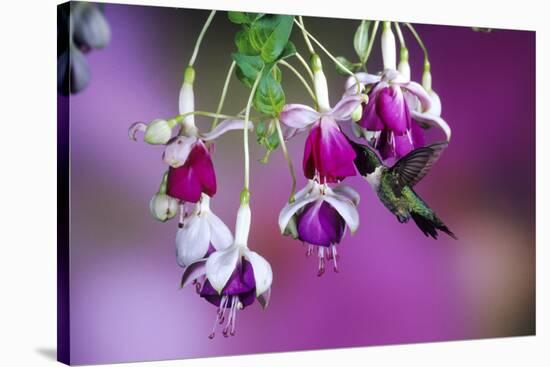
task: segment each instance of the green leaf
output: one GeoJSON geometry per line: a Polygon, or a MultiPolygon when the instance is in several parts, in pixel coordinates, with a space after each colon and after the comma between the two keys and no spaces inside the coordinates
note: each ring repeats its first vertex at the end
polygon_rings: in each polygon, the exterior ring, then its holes
{"type": "Polygon", "coordinates": [[[266,131],[265,123],[263,121],[259,121],[256,125],[254,129],[258,138],[258,143],[261,144],[263,144],[259,141],[265,137],[266,131]]]}
{"type": "Polygon", "coordinates": [[[267,148],[270,150],[274,150],[278,147],[280,142],[279,140],[279,136],[277,131],[274,131],[267,139],[267,148]]]}
{"type": "Polygon", "coordinates": [[[236,75],[241,82],[247,86],[251,87],[256,79],[258,74],[262,69],[265,65],[260,56],[256,56],[246,55],[239,53],[234,53],[231,55],[237,66],[236,75]]]}
{"type": "Polygon", "coordinates": [[[285,102],[285,95],[281,85],[273,76],[271,72],[265,72],[259,83],[253,100],[254,108],[261,113],[272,116],[277,116],[283,109],[285,102]]]}
{"type": "MultiPolygon", "coordinates": [[[[343,56],[339,56],[335,58],[349,70],[353,72],[356,68],[356,64],[351,63],[351,62],[344,57],[343,56]]],[[[339,74],[349,76],[349,74],[337,64],[336,65],[336,70],[339,74]]]]}
{"type": "MultiPolygon", "coordinates": [[[[281,83],[282,77],[282,72],[280,68],[276,65],[275,64],[272,68],[271,72],[274,78],[277,82],[281,83]]],[[[267,66],[268,71],[271,66],[269,65],[268,65],[267,66]]]]}
{"type": "Polygon", "coordinates": [[[256,50],[260,52],[262,59],[266,62],[274,62],[284,50],[287,44],[293,25],[293,16],[283,15],[267,15],[254,22],[251,26],[249,36],[251,44],[256,50]]]}
{"type": "Polygon", "coordinates": [[[287,58],[295,55],[297,51],[295,45],[290,41],[288,41],[284,48],[282,53],[281,53],[277,59],[277,61],[280,60],[285,59],[287,58]]]}
{"type": "Polygon", "coordinates": [[[251,24],[265,15],[262,13],[255,13],[239,12],[229,11],[228,13],[228,17],[230,21],[236,24],[251,24]]]}
{"type": "Polygon", "coordinates": [[[245,27],[245,28],[237,32],[235,36],[235,43],[239,52],[240,53],[246,55],[259,55],[259,51],[255,50],[252,46],[249,39],[249,32],[248,27],[245,27]]]}
{"type": "Polygon", "coordinates": [[[358,27],[355,33],[354,38],[354,48],[362,64],[366,58],[369,39],[369,30],[371,22],[363,20],[358,27]]]}

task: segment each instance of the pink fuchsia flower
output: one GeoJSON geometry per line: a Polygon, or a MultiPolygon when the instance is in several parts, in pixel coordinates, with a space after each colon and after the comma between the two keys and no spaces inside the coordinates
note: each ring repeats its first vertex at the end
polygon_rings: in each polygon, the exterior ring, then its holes
{"type": "MultiPolygon", "coordinates": [[[[399,72],[396,68],[396,45],[390,22],[384,22],[381,41],[384,70],[381,76],[364,73],[357,73],[355,77],[349,78],[346,84],[346,95],[353,94],[357,91],[357,81],[364,89],[369,90],[369,102],[363,105],[363,114],[358,123],[369,143],[379,151],[384,159],[391,158],[400,158],[415,148],[424,145],[423,133],[412,122],[411,116],[423,127],[437,126],[443,129],[448,139],[450,138],[450,130],[445,121],[441,119],[437,106],[432,106],[432,102],[438,103],[439,99],[429,95],[427,91],[431,91],[431,75],[429,75],[429,86],[423,81],[423,85],[410,81],[410,68],[408,64],[408,50],[402,50],[399,72]]],[[[425,67],[425,71],[429,71],[429,62],[425,67]]]]}
{"type": "Polygon", "coordinates": [[[211,197],[215,195],[217,189],[215,173],[210,154],[203,142],[199,140],[194,146],[184,164],[178,168],[170,167],[168,172],[167,189],[167,194],[182,201],[196,203],[200,198],[203,193],[211,197]]]}
{"type": "Polygon", "coordinates": [[[214,326],[209,338],[214,338],[217,325],[223,325],[223,336],[235,335],[235,325],[237,312],[252,304],[256,298],[263,308],[266,308],[269,302],[271,285],[273,276],[270,264],[261,256],[255,252],[248,249],[247,245],[251,216],[248,204],[243,204],[239,209],[235,231],[235,239],[232,245],[224,250],[213,252],[208,258],[195,261],[187,266],[182,277],[182,287],[192,283],[199,284],[199,292],[201,297],[218,307],[214,326]],[[203,279],[202,284],[196,283],[203,279]]]}
{"type": "Polygon", "coordinates": [[[282,233],[290,233],[295,238],[309,244],[307,254],[311,255],[316,247],[319,261],[318,275],[322,275],[325,270],[326,259],[333,260],[334,270],[338,271],[337,258],[338,260],[337,246],[344,235],[346,226],[350,228],[352,233],[356,231],[359,225],[359,215],[356,208],[360,198],[357,192],[348,186],[340,185],[332,189],[326,185],[322,185],[311,179],[304,189],[300,190],[295,197],[295,201],[286,205],[281,211],[279,218],[279,226],[282,233]]]}
{"type": "MultiPolygon", "coordinates": [[[[410,81],[396,70],[388,69],[380,76],[361,73],[356,74],[357,78],[367,89],[372,88],[369,92],[369,102],[363,105],[363,113],[361,119],[356,123],[365,130],[365,137],[373,147],[379,150],[384,160],[391,157],[400,158],[415,148],[423,145],[423,138],[420,130],[413,126],[411,117],[412,113],[406,97],[408,95],[415,98],[418,103],[418,109],[427,110],[431,107],[431,98],[420,84],[410,81]]],[[[347,84],[347,93],[352,93],[356,89],[355,78],[349,78],[347,84]]]]}
{"type": "Polygon", "coordinates": [[[195,261],[202,259],[208,256],[210,252],[223,250],[229,247],[234,241],[232,233],[219,217],[212,212],[210,208],[210,198],[207,194],[202,194],[201,200],[193,206],[191,213],[186,213],[182,216],[176,238],[176,251],[178,264],[184,268],[195,261]]]}
{"type": "MultiPolygon", "coordinates": [[[[136,134],[140,131],[144,133],[144,140],[150,144],[166,144],[165,150],[163,154],[163,160],[170,166],[168,176],[166,193],[171,196],[184,202],[197,202],[203,193],[212,196],[216,194],[216,177],[210,152],[205,143],[212,141],[228,131],[245,128],[245,121],[236,119],[224,120],[212,130],[206,133],[201,133],[195,125],[193,111],[194,113],[194,97],[193,86],[194,72],[192,68],[187,68],[185,75],[185,79],[180,91],[179,100],[179,114],[184,116],[180,125],[176,119],[164,120],[158,119],[148,124],[140,122],[134,123],[129,130],[130,139],[136,140],[136,134]],[[172,138],[172,131],[176,125],[180,127],[178,135],[172,138]]],[[[253,128],[252,123],[248,121],[247,128],[253,128]]]]}
{"type": "MultiPolygon", "coordinates": [[[[244,128],[244,120],[225,120],[209,133],[192,135],[181,135],[172,139],[167,145],[163,157],[164,161],[170,164],[168,175],[167,190],[167,194],[185,202],[197,202],[203,193],[211,197],[217,192],[216,176],[211,156],[210,150],[206,147],[205,142],[212,141],[227,131],[244,128]]],[[[248,126],[250,129],[253,125],[249,122],[248,126]]]]}
{"type": "MultiPolygon", "coordinates": [[[[251,128],[252,124],[245,125],[245,120],[225,120],[208,133],[202,135],[195,125],[194,115],[190,114],[184,117],[179,136],[168,142],[162,159],[170,165],[168,177],[167,194],[186,202],[197,202],[203,193],[211,197],[216,194],[216,177],[209,150],[205,147],[205,142],[213,140],[228,131],[236,129],[251,128]]],[[[184,82],[180,90],[179,101],[179,108],[180,116],[195,111],[193,84],[194,80],[194,71],[193,67],[187,67],[185,74],[184,82]]]]}
{"type": "Polygon", "coordinates": [[[304,149],[303,166],[304,175],[310,179],[318,179],[320,183],[331,182],[338,182],[348,177],[356,174],[353,162],[355,158],[355,153],[337,123],[339,121],[346,121],[350,119],[353,112],[361,103],[361,96],[344,96],[335,107],[324,112],[319,112],[308,106],[299,104],[292,104],[286,105],[280,115],[280,121],[292,128],[299,129],[310,128],[304,149]]]}

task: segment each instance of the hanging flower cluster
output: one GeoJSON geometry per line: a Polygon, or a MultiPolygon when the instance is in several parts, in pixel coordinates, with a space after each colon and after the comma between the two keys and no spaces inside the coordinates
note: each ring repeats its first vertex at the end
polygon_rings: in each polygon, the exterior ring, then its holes
{"type": "Polygon", "coordinates": [[[220,327],[224,336],[235,335],[237,313],[257,301],[265,308],[269,303],[273,273],[268,260],[249,248],[248,240],[253,216],[250,209],[249,132],[256,125],[257,142],[267,150],[262,162],[267,163],[270,153],[280,147],[288,164],[292,179],[292,187],[288,202],[283,206],[278,219],[280,232],[307,245],[306,255],[317,254],[317,275],[323,275],[329,262],[337,273],[340,268],[340,246],[347,231],[356,232],[360,222],[358,208],[360,197],[356,190],[342,182],[348,177],[362,175],[385,205],[403,223],[412,218],[425,235],[436,238],[439,231],[455,236],[412,189],[427,173],[447,145],[451,135],[449,126],[441,117],[441,101],[431,87],[431,73],[426,49],[412,25],[406,24],[424,51],[425,59],[422,84],[411,81],[407,50],[399,25],[393,22],[401,44],[400,61],[396,67],[396,45],[391,22],[383,22],[381,39],[384,70],[377,74],[366,73],[366,65],[380,24],[362,21],[354,37],[354,47],[360,59],[358,63],[351,63],[341,57],[335,57],[307,30],[301,17],[235,12],[228,12],[229,19],[242,28],[235,35],[237,50],[232,57],[216,113],[195,110],[193,86],[195,81],[194,63],[202,40],[216,12],[212,11],[199,36],[185,73],[179,97],[179,113],[175,117],[135,123],[129,129],[129,137],[135,140],[140,131],[146,143],[165,146],[162,159],[167,166],[158,191],[150,201],[150,210],[153,217],[163,222],[175,218],[180,218],[175,241],[177,264],[183,268],[181,286],[193,285],[199,295],[217,308],[214,326],[209,336],[213,338],[220,327]],[[212,210],[211,205],[218,190],[212,147],[215,141],[232,129],[243,132],[244,164],[244,185],[240,194],[234,234],[212,210]],[[330,105],[328,85],[319,55],[314,51],[313,41],[349,78],[343,83],[343,95],[334,105],[330,105]],[[312,106],[285,102],[280,67],[285,67],[299,79],[313,100],[312,106]],[[232,74],[251,90],[247,103],[238,115],[221,114],[232,74]],[[306,186],[296,193],[296,173],[286,145],[301,133],[307,134],[303,150],[302,169],[306,186]],[[289,39],[295,25],[303,35],[310,57],[309,64],[289,39]],[[433,127],[441,128],[447,141],[427,145],[422,130],[433,127]],[[214,119],[210,129],[195,125],[195,115],[214,119]],[[303,76],[290,62],[291,58],[300,61],[306,72],[303,76]],[[347,126],[360,141],[351,140],[344,132],[347,126]]]}

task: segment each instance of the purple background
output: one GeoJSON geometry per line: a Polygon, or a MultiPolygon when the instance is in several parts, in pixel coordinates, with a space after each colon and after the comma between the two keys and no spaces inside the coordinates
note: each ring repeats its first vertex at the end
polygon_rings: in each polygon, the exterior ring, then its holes
{"type": "MultiPolygon", "coordinates": [[[[257,304],[238,314],[236,337],[207,339],[215,317],[215,308],[195,295],[192,289],[178,290],[182,270],[176,265],[174,242],[177,222],[160,223],[149,217],[148,200],[157,189],[164,167],[160,158],[163,149],[127,140],[127,128],[133,121],[175,116],[182,73],[206,15],[205,11],[106,4],[105,12],[112,29],[112,42],[106,49],[88,54],[93,79],[85,91],[71,98],[71,344],[72,364],[99,363],[435,341],[535,334],[535,32],[496,30],[489,34],[473,32],[470,28],[420,25],[416,26],[429,49],[435,88],[443,101],[443,116],[453,128],[453,140],[428,177],[416,187],[418,192],[460,238],[457,242],[443,235],[437,242],[427,238],[412,223],[402,226],[377,200],[368,185],[360,178],[345,180],[361,193],[361,226],[354,236],[347,234],[341,245],[341,272],[316,276],[316,258],[306,259],[300,243],[278,235],[277,216],[290,190],[290,178],[280,151],[275,152],[267,166],[257,162],[264,152],[253,143],[251,184],[253,219],[250,246],[269,260],[275,273],[270,307],[263,312],[257,304]]],[[[232,36],[238,29],[220,12],[206,36],[196,64],[196,109],[215,110],[233,47],[232,36]]],[[[229,132],[218,141],[214,161],[218,177],[218,193],[212,203],[213,210],[233,229],[242,181],[242,153],[241,134],[229,132]]],[[[307,26],[333,53],[353,59],[352,36],[358,21],[315,18],[305,18],[307,26]]],[[[233,79],[224,111],[233,115],[244,107],[248,90],[233,79]]],[[[308,96],[292,74],[283,71],[287,102],[309,103],[308,96]]],[[[335,73],[329,59],[322,55],[334,102],[342,92],[345,78],[335,73]]],[[[423,56],[406,30],[414,79],[419,80],[423,56]]],[[[296,166],[300,167],[304,135],[288,144],[296,166]]],[[[381,65],[378,40],[368,67],[374,73],[381,65]]],[[[305,56],[301,35],[295,31],[292,38],[305,56]]],[[[210,121],[198,118],[198,126],[208,128],[210,121]]],[[[299,186],[305,184],[299,169],[299,186]]],[[[431,139],[441,139],[435,131],[431,139]]]]}

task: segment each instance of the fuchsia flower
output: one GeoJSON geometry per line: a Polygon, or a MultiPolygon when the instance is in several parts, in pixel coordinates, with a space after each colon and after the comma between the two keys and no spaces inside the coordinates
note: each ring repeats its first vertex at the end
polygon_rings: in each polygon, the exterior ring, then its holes
{"type": "Polygon", "coordinates": [[[209,205],[210,199],[209,195],[203,194],[200,201],[193,205],[191,213],[183,213],[183,207],[178,231],[176,237],[176,251],[178,264],[184,268],[195,261],[205,258],[212,252],[223,250],[229,247],[234,241],[232,233],[219,217],[212,212],[209,205]]]}
{"type": "Polygon", "coordinates": [[[269,302],[271,285],[273,276],[270,264],[261,256],[255,252],[248,249],[247,241],[250,228],[251,213],[248,204],[243,204],[239,209],[235,231],[235,239],[232,245],[223,250],[211,253],[207,259],[201,259],[190,264],[186,267],[182,278],[182,287],[194,282],[201,297],[218,307],[214,326],[209,338],[214,338],[217,325],[225,323],[223,330],[223,336],[235,335],[235,326],[237,311],[241,310],[250,305],[257,299],[263,308],[266,308],[269,302]]]}
{"type": "MultiPolygon", "coordinates": [[[[150,144],[166,144],[162,159],[170,166],[168,172],[166,192],[169,196],[185,202],[197,203],[203,193],[211,197],[215,195],[217,190],[216,176],[210,152],[205,143],[212,141],[228,131],[238,129],[243,129],[245,125],[245,120],[231,119],[225,120],[208,133],[200,133],[195,124],[193,115],[186,115],[181,123],[179,134],[172,138],[172,130],[177,123],[174,119],[168,121],[159,119],[155,120],[149,124],[139,122],[132,125],[129,130],[129,137],[135,141],[135,136],[138,131],[144,132],[144,140],[150,144]]],[[[194,111],[194,96],[192,82],[184,81],[180,92],[179,103],[180,116],[194,111]]],[[[252,128],[253,124],[248,121],[247,128],[252,128]]]]}
{"type": "Polygon", "coordinates": [[[185,202],[197,202],[203,193],[209,196],[214,196],[217,190],[215,173],[210,154],[203,142],[199,140],[197,144],[195,144],[186,160],[184,165],[175,168],[171,166],[168,173],[167,190],[168,195],[185,202]]]}
{"type": "Polygon", "coordinates": [[[358,193],[349,186],[341,185],[332,189],[311,179],[306,186],[296,194],[294,202],[286,205],[281,211],[279,218],[279,226],[282,233],[289,233],[295,238],[309,244],[307,254],[310,255],[316,247],[319,261],[318,275],[322,275],[325,270],[325,259],[333,260],[334,270],[338,271],[337,261],[338,257],[336,245],[340,243],[347,225],[353,234],[359,226],[359,215],[356,208],[360,199],[358,193]]]}
{"type": "MultiPolygon", "coordinates": [[[[363,113],[361,119],[357,122],[360,127],[366,130],[365,136],[371,145],[379,151],[384,159],[391,157],[400,158],[415,148],[425,145],[421,129],[413,123],[411,116],[422,112],[412,111],[407,101],[413,98],[417,103],[416,108],[421,111],[425,111],[429,109],[432,103],[428,94],[420,84],[410,81],[396,70],[388,69],[380,76],[372,75],[365,73],[357,73],[356,76],[365,89],[372,88],[369,93],[369,102],[363,105],[363,113]]],[[[346,94],[353,93],[357,90],[356,79],[349,77],[346,86],[346,94]]]]}
{"type": "MultiPolygon", "coordinates": [[[[206,147],[205,142],[212,141],[227,131],[244,128],[244,120],[225,120],[209,133],[201,134],[197,132],[197,129],[190,129],[169,141],[163,154],[163,160],[170,165],[168,176],[167,191],[168,195],[186,202],[197,202],[203,193],[211,197],[215,195],[217,189],[215,172],[212,161],[209,149],[206,147]]],[[[252,128],[252,124],[250,121],[247,127],[252,128]]]]}
{"type": "Polygon", "coordinates": [[[308,106],[299,104],[292,104],[286,105],[280,115],[280,121],[292,128],[299,129],[310,128],[309,134],[306,141],[303,160],[303,167],[304,175],[310,179],[316,178],[320,183],[331,182],[338,182],[348,177],[356,174],[353,162],[356,155],[337,123],[337,121],[346,121],[350,119],[353,112],[361,103],[361,97],[351,95],[342,98],[335,107],[325,112],[319,112],[308,106]]]}
{"type": "Polygon", "coordinates": [[[363,113],[361,118],[357,123],[362,130],[360,135],[364,135],[368,142],[379,151],[383,159],[394,158],[400,158],[416,148],[425,145],[424,136],[418,125],[412,122],[412,118],[424,128],[436,126],[444,131],[448,141],[450,137],[450,129],[446,122],[440,117],[441,111],[441,105],[438,97],[431,89],[431,74],[429,74],[429,65],[426,61],[422,85],[410,80],[410,67],[408,63],[408,51],[402,47],[401,61],[396,71],[396,45],[390,22],[385,22],[381,37],[381,46],[384,66],[384,70],[381,75],[373,75],[365,73],[358,73],[353,77],[348,78],[346,85],[346,95],[351,95],[357,93],[358,89],[365,89],[368,93],[369,97],[368,103],[363,103],[363,113]]]}
{"type": "MultiPolygon", "coordinates": [[[[425,128],[439,127],[444,133],[447,141],[450,141],[451,137],[451,129],[445,120],[441,118],[442,107],[440,98],[436,92],[431,87],[431,81],[427,82],[423,81],[423,85],[430,97],[431,105],[427,110],[423,110],[422,105],[416,96],[410,93],[405,93],[405,98],[410,109],[412,118],[421,126],[425,128]]],[[[414,136],[414,129],[413,134],[414,136]]]]}

